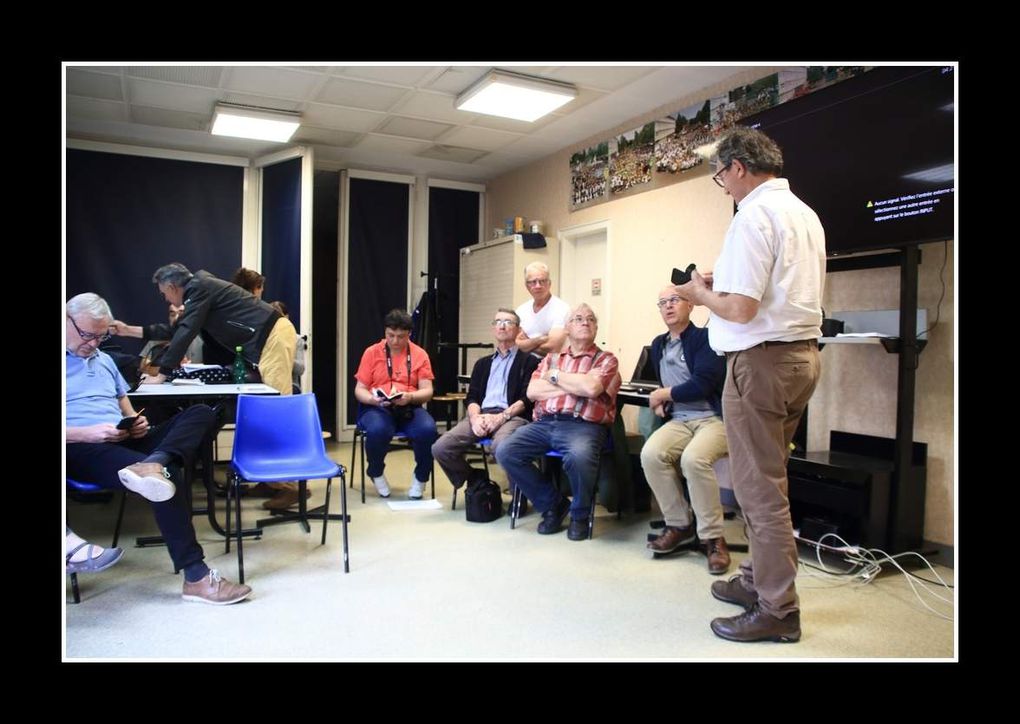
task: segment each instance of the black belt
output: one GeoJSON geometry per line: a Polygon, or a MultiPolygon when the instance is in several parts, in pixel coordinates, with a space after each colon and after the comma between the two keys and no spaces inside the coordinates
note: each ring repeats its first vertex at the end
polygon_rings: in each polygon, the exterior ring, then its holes
{"type": "Polygon", "coordinates": [[[813,344],[817,345],[817,340],[813,338],[809,339],[788,341],[765,341],[757,345],[766,348],[770,346],[795,344],[802,343],[813,344]]]}
{"type": "Polygon", "coordinates": [[[552,420],[559,421],[582,422],[586,422],[590,424],[600,424],[585,419],[579,415],[576,416],[571,413],[557,413],[545,415],[538,421],[552,420]]]}

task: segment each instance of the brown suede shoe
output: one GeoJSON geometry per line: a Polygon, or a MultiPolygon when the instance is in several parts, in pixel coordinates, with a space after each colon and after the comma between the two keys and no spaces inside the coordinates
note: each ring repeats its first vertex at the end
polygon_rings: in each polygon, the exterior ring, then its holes
{"type": "Polygon", "coordinates": [[[657,553],[671,553],[686,544],[693,542],[696,536],[693,524],[682,528],[670,526],[666,526],[661,534],[655,539],[647,543],[647,548],[657,553]]]}
{"type": "Polygon", "coordinates": [[[182,600],[202,602],[217,605],[227,605],[237,603],[250,595],[252,589],[246,585],[232,583],[221,577],[216,569],[211,569],[209,573],[202,579],[194,583],[184,582],[182,600]]]}
{"type": "Polygon", "coordinates": [[[726,581],[714,581],[711,586],[711,593],[716,599],[742,606],[748,611],[757,604],[758,596],[756,591],[746,589],[741,583],[741,574],[736,574],[726,581]]]}
{"type": "MultiPolygon", "coordinates": [[[[264,502],[262,508],[269,510],[284,510],[290,507],[298,504],[299,500],[298,490],[284,490],[279,492],[272,498],[264,502]]],[[[305,494],[306,499],[311,496],[311,491],[306,489],[305,494]]]]}
{"type": "Polygon", "coordinates": [[[708,568],[711,575],[720,575],[726,573],[729,569],[731,562],[730,555],[724,538],[720,537],[707,540],[704,547],[708,562],[708,568]]]}
{"type": "Polygon", "coordinates": [[[756,604],[752,609],[734,617],[728,618],[716,618],[711,623],[711,629],[716,635],[728,640],[740,642],[771,641],[787,643],[799,641],[801,634],[799,616],[799,611],[795,611],[780,619],[768,614],[756,604]]]}

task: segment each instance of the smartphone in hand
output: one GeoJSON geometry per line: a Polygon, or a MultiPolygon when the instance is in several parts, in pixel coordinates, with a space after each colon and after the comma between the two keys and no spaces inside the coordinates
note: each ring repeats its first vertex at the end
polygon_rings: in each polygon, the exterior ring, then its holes
{"type": "Polygon", "coordinates": [[[143,410],[139,411],[136,415],[122,418],[116,426],[118,430],[127,430],[131,429],[144,411],[144,407],[143,410]]]}

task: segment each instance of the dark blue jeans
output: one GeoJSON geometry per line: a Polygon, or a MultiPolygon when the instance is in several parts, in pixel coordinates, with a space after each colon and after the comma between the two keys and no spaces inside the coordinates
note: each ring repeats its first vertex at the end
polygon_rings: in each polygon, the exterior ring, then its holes
{"type": "Polygon", "coordinates": [[[435,420],[423,407],[414,407],[411,419],[398,421],[388,410],[373,406],[363,406],[359,415],[358,424],[365,430],[365,449],[367,461],[367,473],[371,478],[382,476],[385,468],[385,458],[389,444],[395,432],[400,432],[410,437],[416,463],[414,473],[417,480],[424,482],[429,479],[432,469],[433,459],[431,448],[438,436],[435,420]]]}
{"type": "Polygon", "coordinates": [[[534,463],[552,449],[563,454],[563,469],[570,483],[572,497],[570,512],[572,520],[588,518],[592,496],[594,493],[599,456],[607,433],[607,427],[578,419],[554,419],[548,417],[518,429],[496,451],[497,461],[540,513],[551,510],[560,503],[562,496],[556,488],[540,471],[534,463]]]}
{"type": "Polygon", "coordinates": [[[159,530],[167,545],[168,551],[176,569],[181,570],[204,559],[203,549],[197,541],[192,522],[191,492],[180,469],[189,470],[199,449],[216,423],[216,412],[206,405],[193,405],[163,424],[152,428],[146,437],[115,443],[71,443],[66,445],[67,475],[74,479],[112,489],[123,489],[117,473],[123,468],[143,460],[152,452],[163,452],[173,456],[174,460],[170,468],[176,488],[175,496],[162,502],[150,502],[159,530]]]}

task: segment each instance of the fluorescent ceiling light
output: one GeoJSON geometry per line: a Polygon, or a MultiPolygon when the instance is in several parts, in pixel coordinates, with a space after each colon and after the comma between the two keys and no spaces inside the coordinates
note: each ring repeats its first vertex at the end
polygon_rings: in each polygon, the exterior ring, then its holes
{"type": "Polygon", "coordinates": [[[530,122],[542,117],[567,103],[577,96],[577,89],[569,84],[493,69],[479,81],[457,97],[455,107],[461,110],[511,118],[530,122]]]}
{"type": "Polygon", "coordinates": [[[277,142],[286,142],[291,138],[300,124],[300,114],[289,112],[222,104],[216,104],[211,134],[216,135],[229,136],[277,142]]]}

